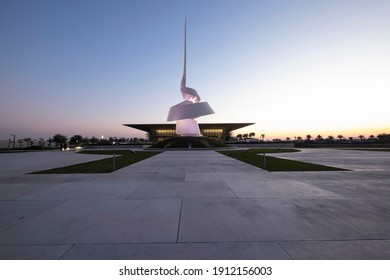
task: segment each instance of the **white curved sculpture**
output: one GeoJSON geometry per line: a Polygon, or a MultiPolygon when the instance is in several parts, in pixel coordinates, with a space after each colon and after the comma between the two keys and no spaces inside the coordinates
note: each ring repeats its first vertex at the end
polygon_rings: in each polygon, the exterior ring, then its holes
{"type": "Polygon", "coordinates": [[[196,90],[192,88],[186,87],[186,20],[185,22],[184,62],[183,75],[181,83],[181,90],[184,101],[170,108],[168,116],[167,121],[176,121],[176,134],[182,136],[201,136],[198,124],[195,118],[206,115],[213,114],[215,113],[207,102],[200,102],[201,99],[196,90]]]}

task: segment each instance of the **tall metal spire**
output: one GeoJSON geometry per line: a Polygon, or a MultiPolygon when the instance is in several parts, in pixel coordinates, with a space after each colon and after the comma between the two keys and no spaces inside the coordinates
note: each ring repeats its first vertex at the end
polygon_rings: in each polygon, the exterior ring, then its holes
{"type": "Polygon", "coordinates": [[[185,18],[184,39],[184,59],[183,76],[181,82],[181,91],[184,101],[171,107],[169,111],[167,121],[177,121],[176,126],[176,134],[184,136],[201,136],[199,127],[195,118],[215,113],[207,102],[201,102],[200,103],[201,99],[195,89],[186,86],[186,36],[187,18],[185,18]]]}
{"type": "Polygon", "coordinates": [[[182,88],[186,86],[186,29],[187,21],[187,17],[185,17],[185,28],[184,32],[185,30],[184,39],[184,60],[183,75],[181,85],[182,88]]]}
{"type": "Polygon", "coordinates": [[[186,84],[186,34],[187,18],[185,18],[184,47],[184,62],[183,75],[181,83],[181,91],[184,99],[190,101],[194,103],[196,103],[200,102],[201,99],[195,89],[187,87],[186,84]]]}

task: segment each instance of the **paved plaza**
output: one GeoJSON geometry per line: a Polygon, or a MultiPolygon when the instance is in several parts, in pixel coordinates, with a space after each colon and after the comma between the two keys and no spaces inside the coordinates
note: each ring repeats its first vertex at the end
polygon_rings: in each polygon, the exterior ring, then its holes
{"type": "Polygon", "coordinates": [[[351,171],[301,172],[268,172],[212,151],[167,151],[133,165],[108,174],[69,174],[55,175],[27,174],[31,172],[104,158],[104,155],[83,155],[72,152],[53,151],[24,153],[0,154],[0,259],[390,259],[390,153],[386,152],[319,149],[306,149],[299,153],[277,154],[273,156],[293,159],[345,168],[351,171]]]}

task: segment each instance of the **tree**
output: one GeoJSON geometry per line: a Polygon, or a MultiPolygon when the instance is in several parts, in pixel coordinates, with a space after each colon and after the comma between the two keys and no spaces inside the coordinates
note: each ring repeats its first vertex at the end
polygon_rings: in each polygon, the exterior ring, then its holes
{"type": "Polygon", "coordinates": [[[327,139],[329,140],[327,141],[333,142],[334,138],[332,135],[329,135],[327,139]]]}
{"type": "Polygon", "coordinates": [[[244,133],[246,134],[243,134],[243,138],[248,138],[248,133],[244,133]]]}
{"type": "Polygon", "coordinates": [[[92,144],[96,144],[94,145],[98,144],[99,140],[99,139],[94,136],[92,136],[91,140],[90,138],[90,143],[92,144]]]}
{"type": "Polygon", "coordinates": [[[41,146],[44,151],[45,140],[43,138],[39,138],[39,143],[38,141],[39,146],[41,146]]]}
{"type": "Polygon", "coordinates": [[[323,141],[323,137],[321,135],[317,135],[316,140],[316,141],[320,142],[323,141]]]}
{"type": "Polygon", "coordinates": [[[349,141],[352,142],[353,141],[353,137],[348,137],[349,141]]]}
{"type": "Polygon", "coordinates": [[[244,136],[241,134],[237,134],[237,138],[240,139],[244,136]]]}
{"type": "Polygon", "coordinates": [[[345,137],[342,135],[338,135],[337,138],[339,138],[339,142],[340,141],[345,137]]]}
{"type": "Polygon", "coordinates": [[[55,142],[51,139],[53,138],[50,138],[46,141],[49,143],[49,147],[51,147],[52,142],[55,142]]]}
{"type": "Polygon", "coordinates": [[[290,137],[287,137],[286,140],[287,141],[289,142],[291,139],[290,137]]]}
{"type": "Polygon", "coordinates": [[[256,133],[252,132],[250,133],[249,134],[250,139],[251,138],[255,136],[255,134],[256,133]]]}
{"type": "Polygon", "coordinates": [[[312,137],[309,133],[308,135],[306,135],[307,140],[309,143],[312,137]]]}
{"type": "Polygon", "coordinates": [[[25,141],[23,139],[19,139],[18,141],[19,145],[19,149],[21,149],[23,141],[25,141]]]}
{"type": "Polygon", "coordinates": [[[68,139],[67,137],[61,134],[56,134],[52,137],[52,141],[57,145],[65,145],[68,139]]]}
{"type": "Polygon", "coordinates": [[[265,135],[266,134],[261,134],[262,140],[263,141],[264,141],[265,135]]]}
{"type": "Polygon", "coordinates": [[[382,133],[380,134],[378,134],[377,137],[380,142],[386,143],[390,142],[390,134],[382,133]]]}
{"type": "Polygon", "coordinates": [[[80,135],[75,135],[71,137],[69,141],[69,144],[76,146],[80,146],[84,144],[84,140],[82,136],[80,135]]]}
{"type": "Polygon", "coordinates": [[[362,141],[365,139],[364,135],[360,135],[358,136],[361,142],[362,141]]]}
{"type": "Polygon", "coordinates": [[[31,138],[24,138],[23,141],[26,142],[26,146],[32,146],[33,142],[32,142],[31,138]]]}

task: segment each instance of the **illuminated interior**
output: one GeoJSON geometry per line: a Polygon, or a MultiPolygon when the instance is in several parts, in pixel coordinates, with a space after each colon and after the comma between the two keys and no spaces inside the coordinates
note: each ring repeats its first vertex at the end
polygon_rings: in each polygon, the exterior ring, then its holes
{"type": "MultiPolygon", "coordinates": [[[[231,132],[238,129],[255,124],[253,123],[200,123],[199,128],[202,136],[209,137],[217,140],[224,141],[229,140],[231,132]]],[[[164,123],[166,124],[123,124],[126,126],[144,131],[147,133],[147,136],[150,141],[156,142],[160,141],[177,136],[176,131],[176,124],[164,123]]]]}

